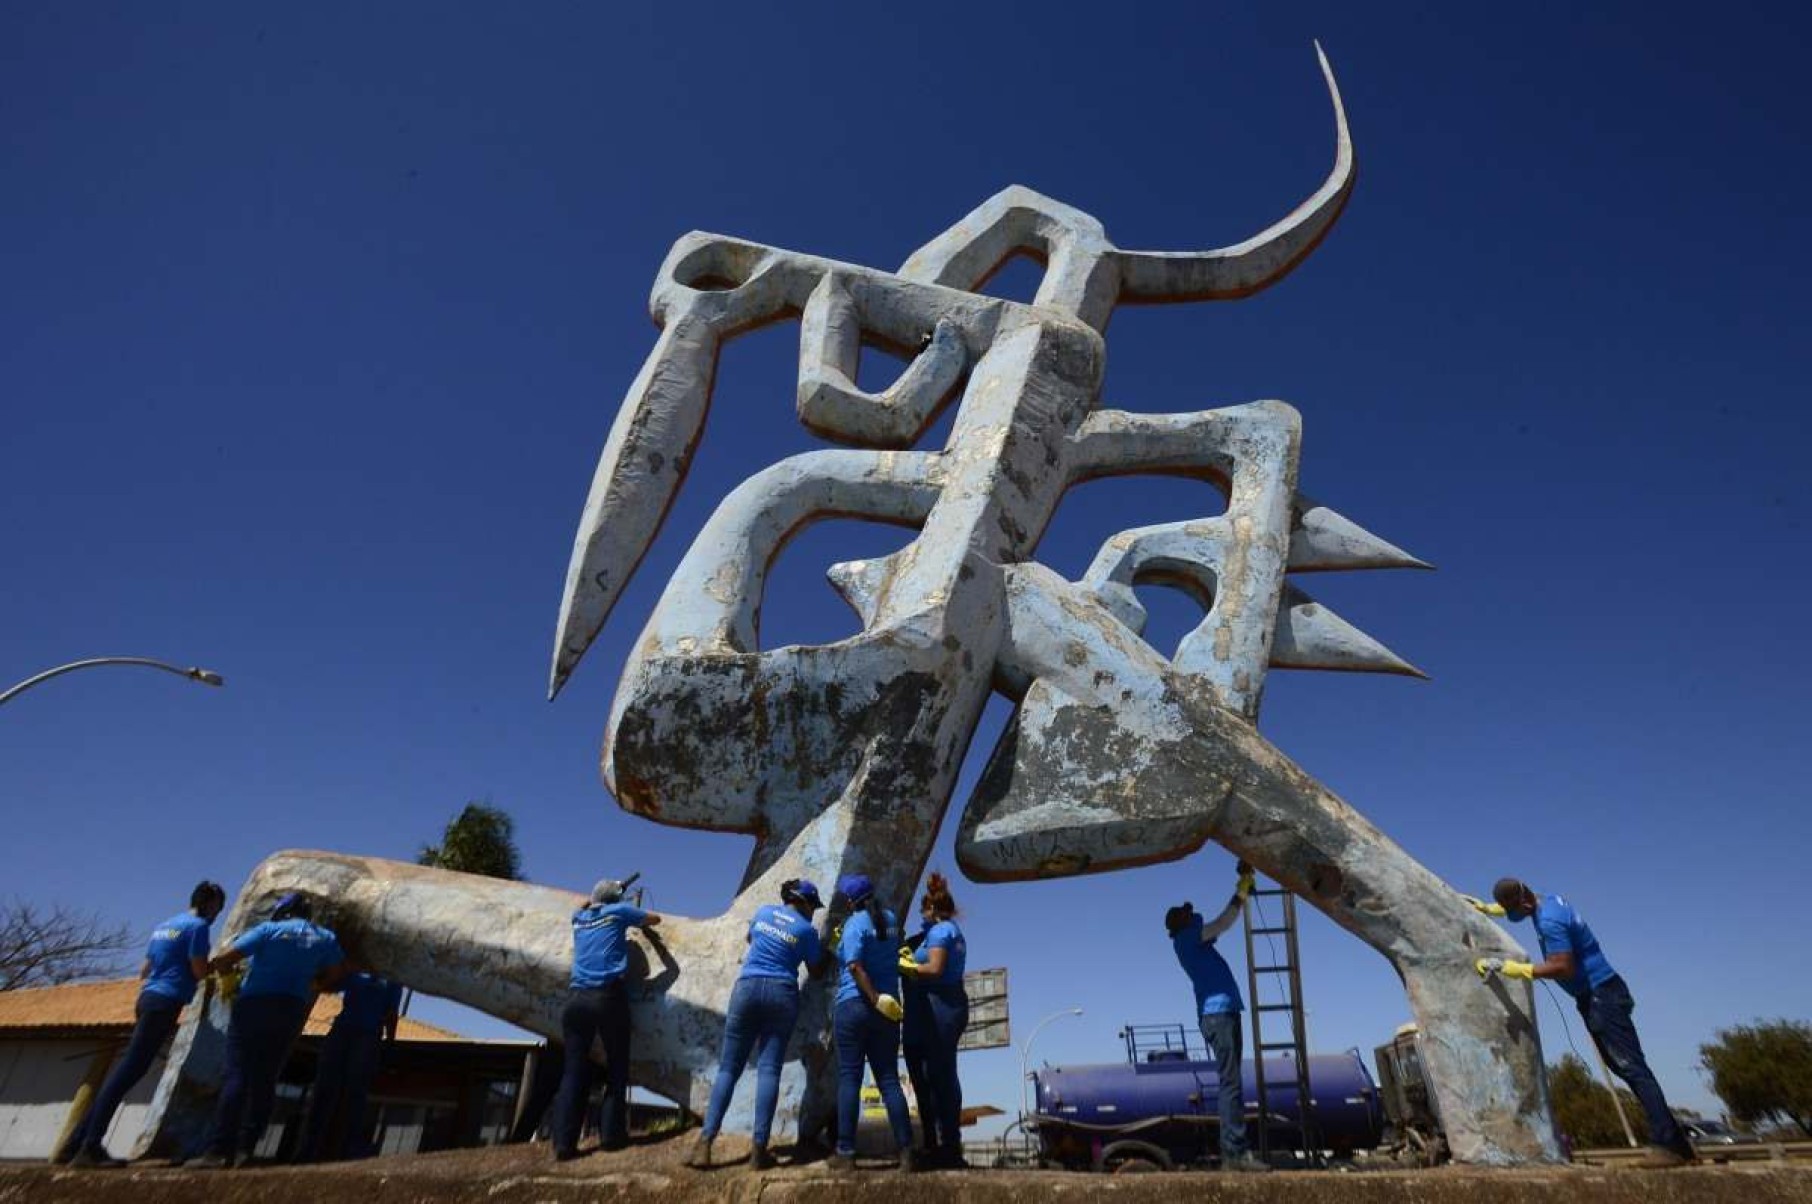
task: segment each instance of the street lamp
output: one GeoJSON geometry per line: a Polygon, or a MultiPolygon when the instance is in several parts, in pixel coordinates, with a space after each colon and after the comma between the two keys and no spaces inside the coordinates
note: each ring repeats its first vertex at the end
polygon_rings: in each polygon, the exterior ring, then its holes
{"type": "Polygon", "coordinates": [[[182,667],[152,659],[135,657],[99,657],[76,661],[47,670],[17,684],[0,694],[0,704],[4,704],[27,689],[58,676],[81,669],[105,665],[136,665],[154,668],[178,675],[206,685],[218,687],[225,683],[221,674],[198,667],[182,667]]]}
{"type": "Polygon", "coordinates": [[[1029,1068],[1029,1056],[1032,1045],[1040,1031],[1052,1021],[1068,1016],[1082,1016],[1083,1008],[1073,1007],[1052,1014],[1046,1017],[1035,1026],[1022,1047],[1022,1106],[1021,1117],[1022,1127],[1025,1118],[1030,1110],[1025,1106],[1029,1095],[1028,1085],[1031,1079],[1029,1068]]]}

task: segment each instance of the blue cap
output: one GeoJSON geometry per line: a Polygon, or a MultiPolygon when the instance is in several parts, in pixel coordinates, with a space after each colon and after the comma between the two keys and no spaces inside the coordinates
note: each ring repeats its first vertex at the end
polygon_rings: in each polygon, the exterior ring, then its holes
{"type": "Polygon", "coordinates": [[[839,878],[837,889],[852,905],[861,905],[874,893],[874,887],[868,876],[861,874],[850,874],[839,878]]]}
{"type": "Polygon", "coordinates": [[[814,883],[806,879],[795,879],[783,884],[782,889],[783,901],[790,901],[795,898],[806,902],[814,908],[823,906],[819,890],[814,883]]]}

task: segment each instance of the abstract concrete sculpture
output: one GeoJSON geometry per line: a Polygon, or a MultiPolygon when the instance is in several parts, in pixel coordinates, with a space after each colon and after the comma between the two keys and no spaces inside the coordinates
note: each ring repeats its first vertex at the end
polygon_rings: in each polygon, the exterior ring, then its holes
{"type": "MultiPolygon", "coordinates": [[[[931,850],[968,743],[991,691],[1009,693],[1019,709],[960,819],[958,857],[972,878],[995,880],[1096,872],[1181,857],[1211,839],[1238,853],[1385,954],[1404,978],[1455,1158],[1484,1164],[1556,1159],[1529,990],[1524,983],[1479,982],[1472,960],[1518,948],[1405,852],[1266,742],[1253,726],[1269,667],[1416,672],[1287,582],[1290,572],[1418,566],[1420,562],[1297,492],[1298,414],[1278,401],[1162,416],[1101,409],[1105,324],[1117,304],[1237,299],[1273,284],[1305,258],[1338,218],[1355,180],[1341,97],[1323,59],[1338,130],[1335,166],[1319,190],[1280,223],[1238,246],[1192,254],[1122,251],[1094,218],[1019,187],[1005,189],[889,273],[699,232],[680,239],[663,265],[650,305],[662,334],[619,411],[580,520],[551,676],[557,692],[596,636],[664,520],[703,428],[722,342],[792,314],[801,316],[797,411],[810,430],[850,447],[794,456],[748,479],[724,500],[686,554],[632,652],[608,720],[604,776],[622,807],[663,823],[753,834],[757,843],[739,892],[723,916],[666,923],[637,996],[634,1080],[702,1111],[747,918],[788,877],[867,872],[892,906],[905,904],[931,850]],[[900,524],[919,534],[891,557],[834,566],[830,578],[863,619],[862,633],[828,646],[760,647],[763,575],[787,539],[804,525],[833,515],[900,524]],[[1221,515],[1124,531],[1107,541],[1080,583],[1067,581],[1030,559],[1065,490],[1092,477],[1143,473],[1188,474],[1220,485],[1228,503],[1221,515]],[[1206,616],[1170,658],[1147,645],[1135,585],[1176,584],[1201,600],[1206,616]],[[1013,254],[1042,258],[1047,272],[1031,305],[984,296],[977,288],[1013,254]],[[870,394],[854,383],[864,345],[906,351],[911,362],[891,388],[870,394]],[[950,398],[960,405],[942,450],[913,447],[950,398]]],[[[309,886],[335,898],[348,936],[368,962],[414,986],[554,1034],[568,961],[570,894],[359,859],[291,852],[262,865],[235,912],[235,927],[278,890],[309,886]]],[[[822,992],[811,992],[784,1105],[810,1131],[829,1113],[822,992]]],[[[180,1100],[184,1087],[172,1074],[160,1094],[180,1100]]]]}

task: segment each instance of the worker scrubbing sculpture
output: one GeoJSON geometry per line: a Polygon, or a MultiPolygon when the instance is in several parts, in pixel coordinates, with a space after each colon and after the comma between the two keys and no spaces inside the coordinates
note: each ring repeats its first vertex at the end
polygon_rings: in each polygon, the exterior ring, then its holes
{"type": "Polygon", "coordinates": [[[1478,958],[1475,968],[1481,977],[1556,981],[1572,998],[1606,1065],[1627,1083],[1643,1108],[1649,1125],[1650,1147],[1639,1164],[1653,1169],[1680,1166],[1697,1161],[1694,1149],[1679,1125],[1645,1057],[1633,1021],[1634,999],[1625,981],[1611,966],[1592,930],[1571,904],[1559,894],[1538,894],[1521,879],[1506,877],[1494,884],[1492,904],[1466,895],[1465,900],[1483,914],[1516,922],[1533,920],[1544,961],[1533,963],[1499,957],[1478,958]]]}

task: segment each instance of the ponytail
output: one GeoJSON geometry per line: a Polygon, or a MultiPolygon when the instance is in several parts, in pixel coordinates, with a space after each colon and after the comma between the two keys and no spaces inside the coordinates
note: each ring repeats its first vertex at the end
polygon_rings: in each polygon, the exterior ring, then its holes
{"type": "Polygon", "coordinates": [[[924,903],[929,905],[935,915],[941,920],[950,918],[956,915],[958,911],[955,901],[951,893],[948,880],[942,873],[933,871],[928,879],[924,895],[924,903]]]}
{"type": "Polygon", "coordinates": [[[877,894],[871,894],[864,904],[866,910],[873,924],[877,940],[884,942],[890,941],[897,935],[892,932],[887,922],[887,915],[880,902],[877,894]]]}

